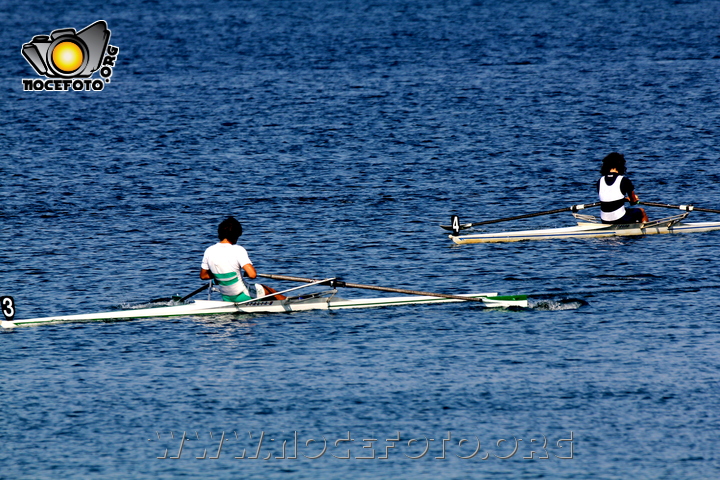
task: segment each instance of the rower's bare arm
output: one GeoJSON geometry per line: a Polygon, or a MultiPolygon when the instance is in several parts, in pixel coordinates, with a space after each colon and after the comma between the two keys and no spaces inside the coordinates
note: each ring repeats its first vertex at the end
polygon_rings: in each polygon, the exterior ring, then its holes
{"type": "Polygon", "coordinates": [[[210,280],[214,277],[212,277],[212,273],[209,270],[203,269],[201,267],[200,274],[200,278],[203,280],[210,280]]]}
{"type": "Polygon", "coordinates": [[[257,277],[257,275],[256,270],[255,270],[253,265],[249,263],[250,264],[247,264],[242,267],[243,269],[246,273],[248,277],[249,278],[253,279],[257,277]]]}
{"type": "Polygon", "coordinates": [[[633,190],[629,195],[628,199],[632,205],[636,204],[640,201],[639,198],[633,190]]]}

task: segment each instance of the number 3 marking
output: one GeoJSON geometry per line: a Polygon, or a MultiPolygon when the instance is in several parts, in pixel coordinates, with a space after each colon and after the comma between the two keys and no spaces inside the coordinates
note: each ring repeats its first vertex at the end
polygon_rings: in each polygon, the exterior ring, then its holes
{"type": "Polygon", "coordinates": [[[12,321],[14,317],[15,313],[15,305],[13,297],[7,296],[3,297],[0,297],[0,301],[3,315],[7,321],[12,321]]]}

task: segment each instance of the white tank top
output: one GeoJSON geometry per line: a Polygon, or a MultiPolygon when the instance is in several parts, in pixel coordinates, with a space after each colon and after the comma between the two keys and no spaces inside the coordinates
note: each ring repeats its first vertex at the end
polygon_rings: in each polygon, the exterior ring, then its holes
{"type": "MultiPolygon", "coordinates": [[[[622,200],[625,198],[621,190],[621,185],[623,177],[622,175],[618,175],[612,185],[607,186],[605,177],[602,177],[599,182],[599,200],[604,203],[615,202],[622,200]]],[[[615,221],[623,217],[626,212],[624,205],[622,205],[617,209],[609,212],[601,211],[601,219],[605,221],[615,221]]]]}

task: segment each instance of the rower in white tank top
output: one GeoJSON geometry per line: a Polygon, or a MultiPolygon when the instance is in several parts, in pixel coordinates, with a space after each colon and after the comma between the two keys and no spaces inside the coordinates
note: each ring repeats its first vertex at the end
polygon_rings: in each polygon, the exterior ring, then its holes
{"type": "Polygon", "coordinates": [[[633,183],[624,175],[626,171],[624,155],[614,152],[605,157],[601,170],[603,177],[598,180],[597,185],[598,193],[601,204],[601,219],[604,223],[621,224],[636,223],[640,222],[644,223],[649,220],[643,208],[625,208],[624,203],[629,200],[632,206],[639,202],[639,197],[635,194],[633,183]]]}

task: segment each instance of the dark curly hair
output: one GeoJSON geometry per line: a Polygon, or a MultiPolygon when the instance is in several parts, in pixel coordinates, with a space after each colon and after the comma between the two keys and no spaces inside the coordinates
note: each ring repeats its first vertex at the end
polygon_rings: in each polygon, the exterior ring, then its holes
{"type": "Polygon", "coordinates": [[[222,241],[222,240],[226,239],[232,243],[232,244],[236,244],[237,240],[242,234],[242,227],[239,221],[234,218],[235,217],[230,216],[221,222],[218,228],[218,239],[222,241]]]}
{"type": "Polygon", "coordinates": [[[618,173],[622,175],[626,173],[626,161],[623,155],[616,152],[612,152],[605,157],[602,162],[601,173],[603,175],[608,175],[612,169],[617,169],[618,173]]]}

